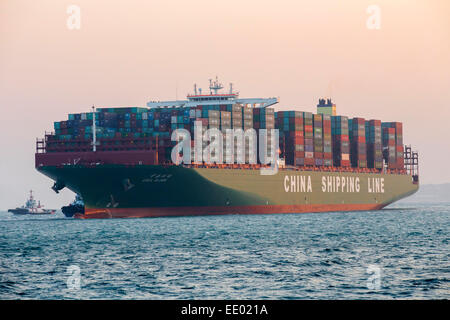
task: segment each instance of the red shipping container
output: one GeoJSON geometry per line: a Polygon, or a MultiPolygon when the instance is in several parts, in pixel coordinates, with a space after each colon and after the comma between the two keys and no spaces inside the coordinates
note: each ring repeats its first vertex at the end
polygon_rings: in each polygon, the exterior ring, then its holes
{"type": "Polygon", "coordinates": [[[302,137],[293,137],[295,138],[291,138],[294,143],[295,144],[299,145],[303,145],[304,143],[304,138],[302,137]]]}
{"type": "Polygon", "coordinates": [[[292,137],[303,137],[304,135],[303,131],[289,131],[289,136],[292,137]]]}
{"type": "Polygon", "coordinates": [[[381,126],[381,120],[369,120],[369,125],[372,126],[379,126],[377,127],[381,126]]]}
{"type": "Polygon", "coordinates": [[[341,160],[341,166],[344,167],[350,167],[350,161],[348,160],[341,160]]]}
{"type": "Polygon", "coordinates": [[[400,122],[391,122],[390,125],[390,127],[396,129],[397,132],[401,133],[402,131],[402,123],[400,122]]]}
{"type": "Polygon", "coordinates": [[[361,142],[362,143],[366,142],[365,136],[358,136],[357,138],[357,142],[361,142]]]}
{"type": "Polygon", "coordinates": [[[286,157],[293,158],[291,157],[296,158],[304,158],[305,156],[305,152],[297,151],[293,151],[295,152],[286,152],[286,157]]]}
{"type": "Polygon", "coordinates": [[[349,141],[349,136],[347,135],[333,135],[333,138],[337,141],[349,141]]]}
{"type": "Polygon", "coordinates": [[[303,123],[303,118],[297,118],[299,117],[294,118],[290,117],[292,118],[289,118],[289,123],[291,124],[302,125],[303,123]]]}
{"type": "Polygon", "coordinates": [[[202,126],[208,126],[209,121],[208,120],[207,118],[197,118],[196,121],[200,121],[202,124],[202,126]]]}

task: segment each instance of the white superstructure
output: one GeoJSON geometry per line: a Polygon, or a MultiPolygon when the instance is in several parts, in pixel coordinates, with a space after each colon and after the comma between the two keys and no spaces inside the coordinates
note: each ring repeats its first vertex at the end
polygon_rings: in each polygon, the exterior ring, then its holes
{"type": "Polygon", "coordinates": [[[217,78],[213,81],[211,78],[209,81],[209,94],[202,94],[202,89],[197,87],[194,83],[194,94],[187,94],[187,100],[159,101],[151,101],[146,104],[149,108],[172,107],[194,107],[200,105],[216,105],[239,104],[256,108],[266,108],[279,102],[279,98],[271,97],[273,98],[239,98],[239,92],[233,92],[233,86],[231,82],[229,93],[218,93],[218,91],[224,88],[217,78]]]}

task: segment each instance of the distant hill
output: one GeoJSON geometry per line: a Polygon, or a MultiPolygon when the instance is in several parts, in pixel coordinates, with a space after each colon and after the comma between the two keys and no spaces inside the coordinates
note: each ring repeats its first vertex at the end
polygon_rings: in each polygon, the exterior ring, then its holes
{"type": "Polygon", "coordinates": [[[450,202],[450,182],[445,184],[435,184],[421,185],[417,193],[401,201],[404,202],[450,202]]]}

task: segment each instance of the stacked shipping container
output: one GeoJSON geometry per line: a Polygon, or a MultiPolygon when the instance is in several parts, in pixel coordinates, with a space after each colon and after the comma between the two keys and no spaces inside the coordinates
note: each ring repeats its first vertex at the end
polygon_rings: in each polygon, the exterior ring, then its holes
{"type": "Polygon", "coordinates": [[[348,130],[349,123],[348,118],[344,116],[332,116],[332,134],[333,156],[333,162],[334,166],[339,167],[350,167],[350,152],[349,129],[348,130]]]}
{"type": "Polygon", "coordinates": [[[227,111],[231,111],[232,128],[242,128],[243,126],[243,119],[242,106],[239,104],[235,104],[227,106],[227,111]]]}
{"type": "Polygon", "coordinates": [[[303,112],[304,126],[304,143],[305,155],[305,159],[304,161],[306,166],[311,166],[315,165],[314,156],[314,137],[313,118],[313,114],[309,112],[303,112]]]}
{"type": "MultiPolygon", "coordinates": [[[[282,111],[275,113],[273,108],[252,108],[236,104],[227,105],[203,105],[187,108],[98,108],[95,114],[97,139],[100,143],[98,150],[110,151],[119,150],[141,150],[158,148],[160,161],[169,160],[175,142],[171,142],[171,131],[182,128],[190,131],[192,139],[194,139],[194,121],[200,121],[204,130],[214,128],[221,130],[225,138],[227,129],[256,129],[258,138],[260,129],[269,129],[268,139],[272,139],[270,129],[279,129],[279,150],[273,150],[269,142],[266,153],[269,157],[279,151],[288,165],[301,166],[326,166],[368,168],[383,169],[383,157],[391,170],[404,168],[403,155],[402,123],[396,122],[382,123],[378,120],[366,121],[362,118],[349,119],[343,116],[334,116],[295,111],[282,111]]],[[[68,120],[54,123],[55,135],[49,137],[47,144],[47,152],[68,151],[91,151],[93,113],[83,113],[81,114],[70,114],[68,120]]],[[[247,142],[244,149],[239,140],[234,141],[234,150],[227,152],[224,140],[224,162],[229,154],[234,162],[241,156],[240,152],[245,152],[244,159],[247,164],[253,156],[247,142]]],[[[209,143],[204,140],[203,149],[209,143]]]]}
{"type": "Polygon", "coordinates": [[[317,166],[323,166],[323,130],[322,115],[320,114],[314,114],[313,117],[313,127],[314,155],[314,164],[317,166]]]}
{"type": "Polygon", "coordinates": [[[372,168],[381,169],[383,168],[382,140],[381,127],[381,120],[369,120],[371,121],[366,121],[365,125],[367,146],[367,164],[368,168],[372,168]]]}
{"type": "Polygon", "coordinates": [[[351,163],[353,167],[360,168],[366,168],[367,166],[366,138],[365,135],[365,119],[361,118],[354,118],[349,120],[350,139],[351,153],[350,151],[351,157],[351,163]]]}
{"type": "Polygon", "coordinates": [[[331,123],[331,116],[329,115],[324,114],[322,115],[323,139],[323,165],[326,166],[332,166],[333,164],[332,142],[331,123]]]}
{"type": "Polygon", "coordinates": [[[249,107],[243,107],[242,110],[242,115],[243,127],[244,131],[248,129],[250,129],[254,127],[253,124],[253,109],[249,107]]]}
{"type": "MultiPolygon", "coordinates": [[[[268,158],[272,158],[275,152],[279,151],[274,149],[271,142],[274,137],[272,135],[272,129],[275,129],[275,116],[273,108],[253,108],[253,123],[254,127],[257,131],[258,143],[258,147],[260,144],[260,136],[259,131],[262,129],[266,129],[267,137],[267,150],[265,150],[265,154],[268,158]]],[[[260,159],[260,154],[258,151],[258,158],[260,162],[263,162],[263,159],[260,159]]]]}
{"type": "Polygon", "coordinates": [[[279,143],[281,155],[285,160],[286,164],[291,165],[305,165],[304,137],[303,114],[302,112],[294,111],[282,111],[275,114],[276,120],[276,128],[279,129],[279,136],[280,140],[279,143]]]}
{"type": "Polygon", "coordinates": [[[396,166],[396,159],[395,138],[395,128],[384,127],[382,128],[383,132],[382,134],[383,146],[383,155],[389,169],[394,169],[396,166]]]}
{"type": "Polygon", "coordinates": [[[381,125],[383,132],[383,141],[384,157],[387,163],[389,169],[402,169],[404,166],[403,136],[403,132],[402,123],[398,122],[388,122],[386,123],[382,123],[381,125]]]}

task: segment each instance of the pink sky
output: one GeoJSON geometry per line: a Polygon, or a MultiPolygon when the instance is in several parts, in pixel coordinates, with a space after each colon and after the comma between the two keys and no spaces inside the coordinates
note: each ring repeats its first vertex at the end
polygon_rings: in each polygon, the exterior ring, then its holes
{"type": "Polygon", "coordinates": [[[92,104],[100,106],[143,106],[147,101],[180,98],[192,90],[193,82],[206,89],[208,79],[217,75],[224,83],[233,82],[242,97],[281,97],[276,110],[294,110],[314,111],[319,96],[331,95],[342,115],[404,122],[404,141],[420,151],[421,183],[450,183],[450,170],[446,167],[450,154],[450,2],[446,0],[359,0],[271,1],[261,0],[125,1],[1,0],[0,5],[0,105],[1,111],[0,138],[0,210],[22,204],[30,187],[49,206],[59,208],[74,197],[68,190],[57,196],[50,188],[52,181],[34,170],[35,138],[53,129],[53,122],[66,119],[68,113],[86,112],[92,104]],[[68,16],[66,9],[71,3],[81,7],[81,30],[68,30],[66,23],[68,16]],[[366,26],[368,6],[374,4],[381,8],[381,30],[369,30],[366,26]]]}

